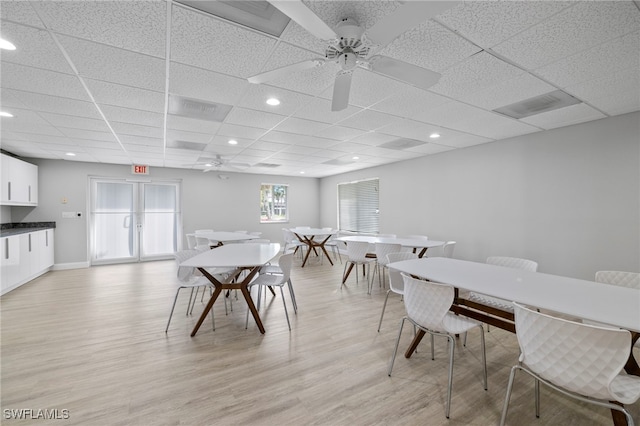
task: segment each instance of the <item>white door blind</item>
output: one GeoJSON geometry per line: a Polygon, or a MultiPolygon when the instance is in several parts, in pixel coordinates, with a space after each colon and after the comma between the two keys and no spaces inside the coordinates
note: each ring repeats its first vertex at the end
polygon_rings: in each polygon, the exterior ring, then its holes
{"type": "Polygon", "coordinates": [[[339,227],[341,230],[366,233],[379,233],[379,200],[378,195],[379,181],[377,178],[362,181],[338,184],[338,195],[339,227]]]}

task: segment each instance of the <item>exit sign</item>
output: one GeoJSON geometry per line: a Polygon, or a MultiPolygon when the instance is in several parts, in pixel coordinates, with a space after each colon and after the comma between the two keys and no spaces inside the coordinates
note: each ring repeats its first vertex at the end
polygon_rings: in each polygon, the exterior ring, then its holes
{"type": "Polygon", "coordinates": [[[148,175],[149,173],[149,167],[146,165],[132,165],[132,174],[139,174],[148,175]]]}

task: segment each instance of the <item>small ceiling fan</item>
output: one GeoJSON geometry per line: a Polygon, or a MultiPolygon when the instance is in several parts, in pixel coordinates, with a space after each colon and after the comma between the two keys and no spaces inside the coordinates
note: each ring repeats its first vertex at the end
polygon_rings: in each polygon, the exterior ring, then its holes
{"type": "Polygon", "coordinates": [[[195,163],[196,166],[205,166],[203,172],[205,173],[209,172],[213,170],[219,170],[223,169],[230,170],[235,170],[239,171],[245,168],[250,167],[250,164],[244,163],[235,163],[223,158],[221,155],[217,154],[214,158],[201,157],[198,162],[195,163]]]}
{"type": "Polygon", "coordinates": [[[308,60],[265,72],[248,78],[250,83],[261,84],[285,76],[291,72],[309,69],[331,62],[339,63],[340,69],[335,77],[332,102],[332,111],[340,111],[348,106],[351,82],[353,71],[357,68],[363,69],[402,81],[422,89],[427,89],[437,83],[440,77],[439,73],[411,64],[388,57],[375,54],[407,30],[455,6],[459,2],[453,1],[407,1],[390,14],[365,31],[353,18],[345,18],[336,26],[335,31],[310,10],[301,0],[275,0],[270,3],[314,36],[328,43],[325,53],[325,57],[308,60]]]}

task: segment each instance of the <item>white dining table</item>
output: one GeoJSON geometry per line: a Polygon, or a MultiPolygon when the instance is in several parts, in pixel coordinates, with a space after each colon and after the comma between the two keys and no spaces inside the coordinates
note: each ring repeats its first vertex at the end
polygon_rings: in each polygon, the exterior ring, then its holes
{"type": "Polygon", "coordinates": [[[352,241],[359,242],[367,242],[371,244],[379,243],[400,244],[404,247],[417,249],[421,249],[418,257],[422,258],[429,248],[442,246],[446,243],[444,241],[432,240],[424,238],[420,238],[402,237],[398,238],[394,237],[381,237],[369,235],[351,235],[338,237],[335,240],[346,242],[352,241]]]}
{"type": "Polygon", "coordinates": [[[338,232],[336,229],[316,228],[292,228],[290,229],[295,235],[299,241],[307,245],[307,251],[301,267],[304,267],[312,250],[316,255],[318,254],[316,249],[321,249],[332,266],[333,264],[331,258],[326,250],[325,245],[330,238],[338,232]]]}
{"type": "Polygon", "coordinates": [[[214,291],[203,311],[191,334],[192,338],[196,334],[220,294],[224,290],[236,289],[241,291],[261,333],[265,333],[264,327],[248,290],[248,285],[262,267],[276,257],[280,250],[280,244],[276,243],[265,244],[261,243],[245,243],[224,245],[211,250],[207,250],[182,262],[180,266],[197,268],[203,275],[209,279],[214,286],[214,291]],[[221,282],[206,270],[207,268],[234,268],[234,272],[221,282]],[[249,271],[238,283],[241,271],[249,271]]]}
{"type": "MultiPolygon", "coordinates": [[[[516,302],[577,319],[584,319],[631,331],[633,345],[640,335],[640,290],[579,279],[455,259],[436,257],[395,262],[386,265],[390,268],[431,281],[452,285],[458,290],[462,289],[516,302]]],[[[487,322],[494,318],[481,312],[482,306],[457,297],[451,310],[456,313],[487,322]]],[[[640,368],[632,350],[625,366],[626,373],[640,376],[640,368]]],[[[419,329],[404,356],[409,358],[417,347],[425,333],[419,329]]],[[[611,410],[614,425],[627,425],[626,420],[617,410],[611,410]]],[[[503,328],[516,333],[515,325],[505,322],[503,328]]],[[[501,317],[513,320],[513,314],[505,312],[501,317]]],[[[497,309],[487,307],[487,311],[493,315],[497,309]]],[[[501,327],[500,321],[489,323],[501,327]]]]}
{"type": "Polygon", "coordinates": [[[186,234],[192,236],[198,235],[196,236],[207,238],[209,241],[218,245],[223,245],[224,243],[231,242],[246,241],[259,238],[259,236],[249,234],[245,233],[224,231],[214,231],[210,232],[205,232],[186,234]]]}

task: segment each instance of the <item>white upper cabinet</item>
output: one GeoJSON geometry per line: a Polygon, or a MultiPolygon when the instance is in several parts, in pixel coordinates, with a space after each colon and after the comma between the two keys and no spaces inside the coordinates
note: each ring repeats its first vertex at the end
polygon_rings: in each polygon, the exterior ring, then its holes
{"type": "Polygon", "coordinates": [[[1,181],[2,186],[0,203],[4,205],[29,206],[36,206],[38,201],[38,168],[37,166],[9,156],[2,154],[1,170],[1,181]]]}

